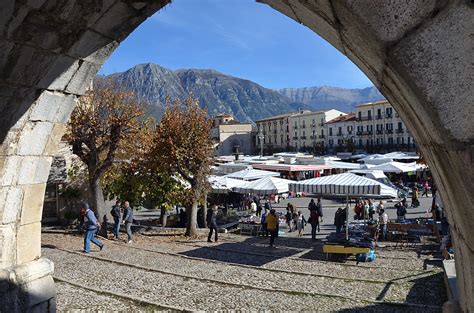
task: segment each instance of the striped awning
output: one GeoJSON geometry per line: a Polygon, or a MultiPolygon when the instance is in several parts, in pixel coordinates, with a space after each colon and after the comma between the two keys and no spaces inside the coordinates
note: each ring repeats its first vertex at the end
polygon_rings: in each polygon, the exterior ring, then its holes
{"type": "Polygon", "coordinates": [[[274,176],[280,176],[280,174],[276,172],[262,170],[252,169],[246,169],[241,171],[240,171],[226,175],[224,176],[231,178],[244,180],[248,181],[260,179],[265,177],[274,176]]]}
{"type": "Polygon", "coordinates": [[[357,196],[372,196],[397,197],[397,192],[396,190],[377,181],[361,176],[349,173],[342,174],[334,175],[305,180],[298,182],[294,182],[289,185],[289,190],[293,192],[302,192],[310,194],[321,195],[357,196]]]}
{"type": "Polygon", "coordinates": [[[261,179],[249,182],[237,187],[234,187],[233,190],[234,192],[243,193],[241,194],[251,193],[263,195],[277,194],[286,193],[289,191],[289,184],[294,181],[279,178],[275,177],[267,177],[261,179]]]}

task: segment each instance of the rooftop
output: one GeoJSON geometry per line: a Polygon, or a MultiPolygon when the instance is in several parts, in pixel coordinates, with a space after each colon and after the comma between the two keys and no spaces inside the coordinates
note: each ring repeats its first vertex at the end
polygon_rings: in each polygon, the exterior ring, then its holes
{"type": "Polygon", "coordinates": [[[380,100],[382,101],[371,102],[359,104],[358,103],[357,107],[372,106],[376,105],[391,104],[386,100],[380,100]]]}
{"type": "Polygon", "coordinates": [[[352,112],[345,115],[340,115],[340,116],[333,119],[325,123],[328,124],[329,124],[341,122],[355,121],[356,119],[356,114],[352,112]]]}

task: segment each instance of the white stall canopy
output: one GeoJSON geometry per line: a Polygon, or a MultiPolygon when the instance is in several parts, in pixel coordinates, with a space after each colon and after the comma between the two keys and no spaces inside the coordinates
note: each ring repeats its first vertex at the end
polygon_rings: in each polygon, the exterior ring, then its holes
{"type": "Polygon", "coordinates": [[[289,184],[294,181],[279,178],[275,177],[266,177],[261,179],[249,182],[246,183],[238,187],[233,188],[233,191],[240,193],[251,193],[263,195],[277,194],[286,193],[289,191],[289,184]]]}
{"type": "Polygon", "coordinates": [[[246,169],[244,170],[226,175],[225,177],[243,180],[248,181],[260,179],[265,177],[269,177],[271,176],[276,177],[280,176],[280,174],[276,172],[262,170],[252,169],[246,169]]]}
{"type": "Polygon", "coordinates": [[[332,175],[295,182],[290,183],[289,190],[293,192],[304,192],[309,194],[322,195],[331,195],[355,197],[362,197],[393,198],[397,198],[397,190],[372,179],[350,173],[344,173],[342,174],[332,175]]]}

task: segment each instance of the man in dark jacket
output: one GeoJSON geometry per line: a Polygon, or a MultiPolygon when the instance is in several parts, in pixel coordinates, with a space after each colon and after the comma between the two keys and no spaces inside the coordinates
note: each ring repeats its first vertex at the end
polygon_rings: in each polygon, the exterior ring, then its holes
{"type": "Polygon", "coordinates": [[[206,222],[207,222],[209,229],[208,242],[212,242],[211,238],[212,238],[213,231],[215,231],[215,242],[219,241],[218,240],[218,232],[216,220],[216,214],[217,208],[215,205],[213,208],[209,208],[207,212],[206,222]]]}
{"type": "Polygon", "coordinates": [[[90,243],[91,241],[96,245],[102,250],[104,245],[101,241],[95,238],[95,235],[100,225],[93,211],[89,207],[87,203],[84,203],[81,210],[85,210],[84,221],[84,227],[86,231],[84,239],[84,248],[83,252],[88,253],[90,252],[90,243]]]}
{"type": "Polygon", "coordinates": [[[114,239],[117,240],[119,239],[120,226],[121,206],[121,202],[118,200],[117,200],[115,205],[113,206],[111,211],[110,212],[114,220],[114,239]]]}
{"type": "Polygon", "coordinates": [[[123,222],[125,223],[127,236],[128,236],[127,243],[132,243],[132,234],[131,227],[133,220],[133,211],[128,201],[125,201],[124,203],[124,207],[123,222]]]}

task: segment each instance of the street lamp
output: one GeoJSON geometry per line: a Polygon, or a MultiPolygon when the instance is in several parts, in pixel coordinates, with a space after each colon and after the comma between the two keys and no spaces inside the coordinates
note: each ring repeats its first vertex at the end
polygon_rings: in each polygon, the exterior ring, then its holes
{"type": "Polygon", "coordinates": [[[260,141],[260,158],[264,157],[263,156],[263,141],[265,137],[262,131],[262,130],[261,128],[258,134],[258,137],[260,141]]]}

